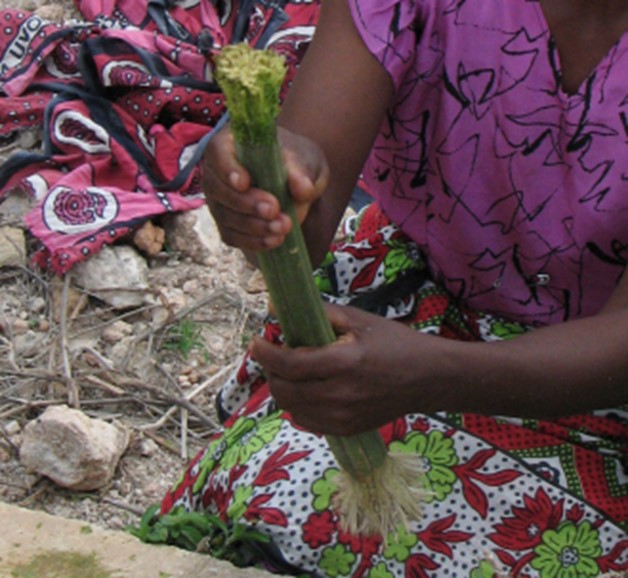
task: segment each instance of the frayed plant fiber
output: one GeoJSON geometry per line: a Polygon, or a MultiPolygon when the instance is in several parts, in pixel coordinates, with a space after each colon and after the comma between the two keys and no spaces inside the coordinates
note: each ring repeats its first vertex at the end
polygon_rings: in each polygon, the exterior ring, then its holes
{"type": "Polygon", "coordinates": [[[422,486],[424,471],[417,455],[389,452],[382,465],[371,471],[365,478],[357,479],[342,469],[335,479],[337,491],[334,497],[334,506],[339,516],[343,530],[353,535],[371,536],[378,535],[385,539],[390,534],[396,533],[402,528],[407,529],[409,522],[421,520],[423,501],[432,494],[422,486]]]}

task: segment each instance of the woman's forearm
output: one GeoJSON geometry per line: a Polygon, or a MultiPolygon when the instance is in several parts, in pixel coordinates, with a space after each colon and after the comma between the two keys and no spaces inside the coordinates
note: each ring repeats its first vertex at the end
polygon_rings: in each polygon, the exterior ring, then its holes
{"type": "Polygon", "coordinates": [[[331,0],[323,3],[316,32],[283,105],[278,121],[281,126],[316,143],[329,163],[330,175],[329,186],[320,199],[313,205],[303,226],[313,264],[318,265],[328,249],[364,165],[393,95],[393,83],[388,74],[365,46],[354,25],[346,0],[331,0]]]}
{"type": "Polygon", "coordinates": [[[436,405],[443,405],[438,409],[526,417],[554,417],[585,412],[598,408],[614,407],[628,402],[628,308],[592,317],[536,330],[512,340],[492,343],[469,343],[457,342],[448,344],[441,363],[447,363],[448,371],[443,373],[442,390],[437,394],[436,405]]]}

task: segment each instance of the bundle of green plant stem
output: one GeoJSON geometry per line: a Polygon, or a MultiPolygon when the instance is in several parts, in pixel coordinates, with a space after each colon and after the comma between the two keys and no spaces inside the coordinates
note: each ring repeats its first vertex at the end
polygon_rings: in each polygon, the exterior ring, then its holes
{"type": "MultiPolygon", "coordinates": [[[[277,135],[276,118],[279,111],[279,94],[285,74],[285,61],[279,54],[268,50],[256,50],[244,43],[225,47],[216,60],[216,78],[226,98],[238,159],[249,172],[254,185],[277,196],[283,211],[293,219],[293,229],[279,248],[257,253],[258,262],[287,345],[291,347],[330,345],[337,339],[324,310],[322,300],[312,277],[312,267],[301,230],[292,205],[277,135]]],[[[330,448],[340,466],[334,501],[342,526],[353,534],[386,536],[420,517],[422,498],[426,495],[421,486],[419,457],[407,454],[389,453],[379,432],[375,430],[353,436],[325,436],[330,448]]]]}

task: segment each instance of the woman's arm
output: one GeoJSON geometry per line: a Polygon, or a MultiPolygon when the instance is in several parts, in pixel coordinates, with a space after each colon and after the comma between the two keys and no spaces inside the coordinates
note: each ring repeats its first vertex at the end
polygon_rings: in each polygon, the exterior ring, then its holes
{"type": "Polygon", "coordinates": [[[495,414],[511,414],[536,417],[565,415],[628,403],[628,274],[624,273],[621,281],[604,308],[595,316],[538,329],[513,340],[484,345],[475,343],[466,351],[460,348],[452,360],[460,373],[467,367],[468,380],[456,388],[459,409],[495,414]]]}
{"type": "Polygon", "coordinates": [[[371,148],[393,94],[393,84],[387,73],[368,50],[357,32],[346,0],[326,0],[323,4],[315,37],[305,56],[280,113],[279,122],[281,126],[310,139],[320,147],[329,164],[330,174],[328,188],[320,199],[311,207],[303,227],[314,264],[318,263],[328,248],[371,148]]]}
{"type": "Polygon", "coordinates": [[[557,417],[628,403],[628,274],[626,274],[607,305],[598,315],[536,330],[508,341],[489,343],[468,343],[421,334],[402,324],[348,307],[328,307],[329,316],[340,338],[337,343],[322,348],[289,350],[255,338],[252,355],[262,364],[269,379],[271,391],[279,406],[290,411],[297,422],[313,431],[337,435],[350,435],[380,426],[404,414],[413,412],[432,413],[440,410],[526,417],[557,417]]]}

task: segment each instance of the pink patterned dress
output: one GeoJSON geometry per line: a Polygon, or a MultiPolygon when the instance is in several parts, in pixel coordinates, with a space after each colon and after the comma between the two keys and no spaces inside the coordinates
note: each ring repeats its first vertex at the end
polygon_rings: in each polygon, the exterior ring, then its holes
{"type": "MultiPolygon", "coordinates": [[[[367,46],[391,74],[398,94],[383,125],[365,175],[376,202],[347,224],[348,241],[334,247],[315,277],[326,299],[368,309],[440,338],[486,341],[513,339],[537,326],[595,314],[608,298],[626,266],[628,251],[628,120],[628,34],[617,43],[575,94],[567,95],[560,89],[560,65],[555,47],[538,2],[527,0],[350,0],[355,23],[367,46]]],[[[396,536],[354,536],[343,531],[331,502],[338,466],[322,437],[299,428],[272,400],[261,368],[247,354],[237,372],[221,391],[218,403],[225,425],[193,461],[162,502],[162,516],[179,506],[218,514],[227,525],[250,524],[272,540],[246,559],[283,574],[336,578],[493,578],[591,578],[628,572],[628,410],[620,407],[552,421],[466,414],[406,415],[380,429],[391,450],[418,454],[426,469],[424,484],[433,493],[424,505],[424,517],[396,536]]],[[[280,342],[280,329],[270,321],[265,336],[280,342]]]]}
{"type": "Polygon", "coordinates": [[[613,47],[575,94],[566,95],[561,88],[560,60],[538,1],[521,0],[452,2],[432,0],[408,2],[384,0],[362,1],[351,1],[357,27],[370,50],[382,62],[394,82],[397,96],[375,146],[367,176],[373,192],[387,215],[414,239],[425,253],[434,276],[454,295],[474,307],[526,322],[551,323],[596,313],[611,293],[628,260],[627,142],[628,128],[628,34],[613,47]]]}

